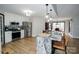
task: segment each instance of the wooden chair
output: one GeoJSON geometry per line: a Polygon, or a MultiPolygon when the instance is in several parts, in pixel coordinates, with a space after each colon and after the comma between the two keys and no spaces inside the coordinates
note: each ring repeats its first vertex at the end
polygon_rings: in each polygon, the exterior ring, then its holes
{"type": "Polygon", "coordinates": [[[65,35],[63,36],[61,41],[54,41],[53,48],[65,51],[65,54],[67,54],[67,48],[68,42],[70,38],[67,34],[63,34],[65,35]]]}

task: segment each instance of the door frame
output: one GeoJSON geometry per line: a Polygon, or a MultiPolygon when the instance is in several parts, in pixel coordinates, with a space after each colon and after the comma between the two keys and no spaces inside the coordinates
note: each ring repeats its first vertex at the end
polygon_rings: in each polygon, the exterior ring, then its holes
{"type": "MultiPolygon", "coordinates": [[[[3,18],[2,20],[3,24],[3,36],[4,41],[2,46],[5,45],[5,26],[4,15],[5,14],[0,13],[0,14],[3,18]]],[[[2,36],[2,34],[2,30],[1,29],[1,34],[2,36]]],[[[1,36],[1,41],[2,39],[2,38],[3,37],[1,36]]],[[[1,28],[2,29],[2,25],[1,28]]]]}

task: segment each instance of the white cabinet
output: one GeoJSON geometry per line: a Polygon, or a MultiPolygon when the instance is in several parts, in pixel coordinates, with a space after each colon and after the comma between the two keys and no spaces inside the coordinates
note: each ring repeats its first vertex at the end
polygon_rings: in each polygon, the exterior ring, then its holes
{"type": "Polygon", "coordinates": [[[11,42],[12,40],[12,31],[6,31],[5,34],[5,43],[11,42]]]}
{"type": "Polygon", "coordinates": [[[24,38],[24,30],[21,30],[21,38],[24,38]]]}

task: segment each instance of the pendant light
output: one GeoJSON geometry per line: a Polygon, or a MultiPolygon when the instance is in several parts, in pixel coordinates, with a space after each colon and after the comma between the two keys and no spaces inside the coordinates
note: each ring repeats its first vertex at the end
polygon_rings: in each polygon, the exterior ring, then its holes
{"type": "Polygon", "coordinates": [[[46,14],[45,18],[49,18],[48,8],[48,4],[46,4],[46,14]]]}
{"type": "Polygon", "coordinates": [[[52,20],[52,16],[51,12],[52,14],[52,9],[50,9],[50,16],[49,20],[51,21],[52,20]]]}

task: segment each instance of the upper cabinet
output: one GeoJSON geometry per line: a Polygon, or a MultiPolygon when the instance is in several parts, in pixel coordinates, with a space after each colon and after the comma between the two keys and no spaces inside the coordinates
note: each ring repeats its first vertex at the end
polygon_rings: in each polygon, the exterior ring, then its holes
{"type": "Polygon", "coordinates": [[[6,26],[10,25],[10,22],[19,22],[19,26],[20,24],[21,26],[23,21],[28,21],[28,18],[27,18],[23,16],[11,13],[9,13],[5,12],[4,16],[5,14],[5,25],[8,25],[6,26]]]}

